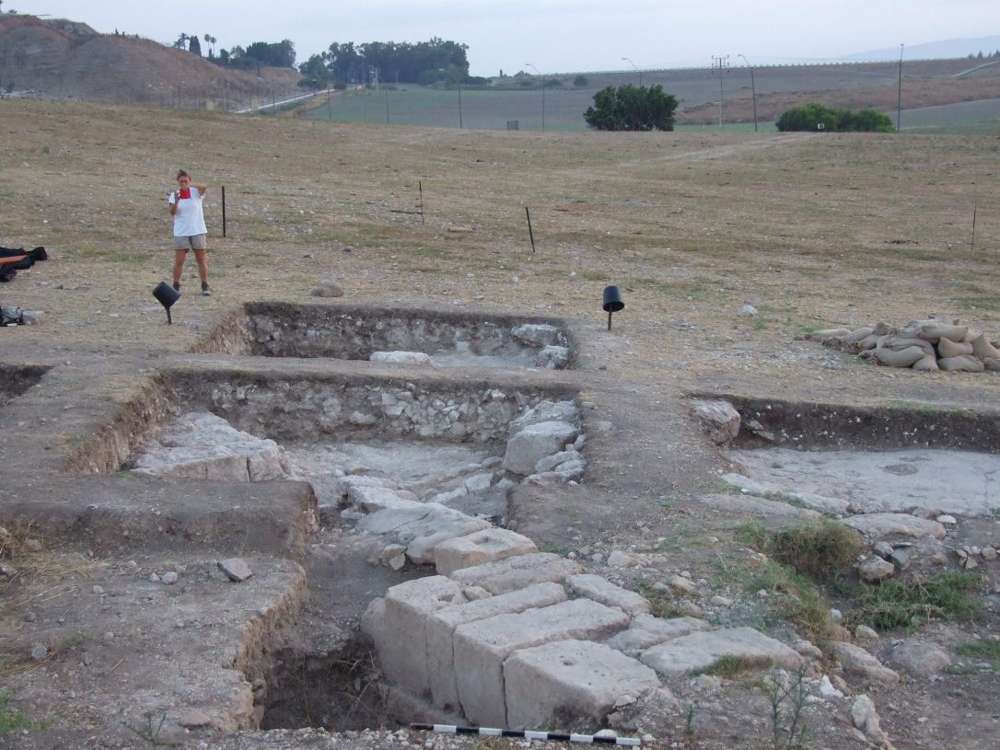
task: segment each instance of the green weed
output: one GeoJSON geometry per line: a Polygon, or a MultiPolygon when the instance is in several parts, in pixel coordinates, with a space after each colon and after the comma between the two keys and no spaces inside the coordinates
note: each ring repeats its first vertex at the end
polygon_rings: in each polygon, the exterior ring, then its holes
{"type": "Polygon", "coordinates": [[[1000,641],[993,641],[980,640],[959,645],[956,650],[959,655],[984,661],[991,661],[995,671],[1000,671],[1000,641]]]}
{"type": "Polygon", "coordinates": [[[966,621],[974,619],[979,613],[981,606],[975,595],[981,585],[981,579],[978,575],[966,572],[944,572],[927,577],[908,580],[895,579],[884,581],[880,585],[862,587],[856,598],[856,605],[847,618],[852,625],[866,624],[883,631],[899,628],[914,628],[929,620],[942,619],[966,621]]]}
{"type": "Polygon", "coordinates": [[[727,655],[721,657],[709,667],[694,673],[698,675],[710,675],[732,680],[739,675],[759,669],[768,669],[774,664],[769,658],[753,658],[742,656],[735,656],[727,655]]]}
{"type": "Polygon", "coordinates": [[[4,691],[0,691],[0,735],[6,734],[24,729],[30,729],[33,725],[32,721],[22,712],[9,706],[10,695],[4,691]]]}

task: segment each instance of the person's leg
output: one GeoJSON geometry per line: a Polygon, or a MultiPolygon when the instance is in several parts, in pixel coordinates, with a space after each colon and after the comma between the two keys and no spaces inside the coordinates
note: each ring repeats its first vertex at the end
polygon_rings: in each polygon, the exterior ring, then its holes
{"type": "Polygon", "coordinates": [[[208,275],[207,252],[205,249],[195,249],[195,256],[198,268],[200,278],[203,284],[207,284],[208,280],[208,275]]]}
{"type": "Polygon", "coordinates": [[[181,249],[175,249],[175,256],[173,272],[173,284],[175,289],[179,288],[184,265],[187,254],[187,250],[181,249]]]}

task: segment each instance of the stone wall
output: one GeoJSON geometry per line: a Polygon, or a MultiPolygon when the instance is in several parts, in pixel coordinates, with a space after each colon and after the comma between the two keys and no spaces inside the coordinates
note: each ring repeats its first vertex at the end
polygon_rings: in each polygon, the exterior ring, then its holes
{"type": "Polygon", "coordinates": [[[460,442],[498,443],[506,441],[509,423],[526,410],[545,400],[572,400],[577,395],[562,387],[517,386],[501,388],[485,382],[446,382],[336,375],[301,377],[261,376],[248,373],[213,373],[177,371],[164,379],[173,401],[189,409],[203,408],[225,418],[241,431],[278,440],[309,440],[324,436],[355,439],[403,437],[460,442]]]}

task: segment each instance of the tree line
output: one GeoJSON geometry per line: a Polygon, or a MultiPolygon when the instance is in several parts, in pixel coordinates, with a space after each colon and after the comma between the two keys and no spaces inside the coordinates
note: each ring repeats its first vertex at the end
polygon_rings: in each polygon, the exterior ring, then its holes
{"type": "Polygon", "coordinates": [[[469,77],[468,45],[435,37],[426,42],[412,43],[404,42],[332,43],[326,51],[312,56],[299,67],[303,77],[300,85],[306,88],[325,88],[333,84],[350,84],[371,85],[377,82],[418,84],[422,85],[468,83],[484,83],[485,79],[469,77]]]}
{"type": "Polygon", "coordinates": [[[174,43],[174,48],[190,51],[192,54],[202,55],[202,39],[208,46],[208,60],[219,65],[243,69],[260,69],[260,67],[279,67],[290,68],[295,66],[296,54],[294,43],[288,39],[272,43],[260,41],[252,43],[245,48],[237,45],[228,50],[223,48],[217,54],[215,50],[218,39],[210,34],[205,34],[200,39],[197,34],[191,35],[182,32],[174,43]]]}

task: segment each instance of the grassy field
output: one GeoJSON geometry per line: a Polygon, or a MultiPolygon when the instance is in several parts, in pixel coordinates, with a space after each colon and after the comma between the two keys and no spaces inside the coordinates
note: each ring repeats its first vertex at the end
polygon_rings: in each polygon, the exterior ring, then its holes
{"type": "MultiPolygon", "coordinates": [[[[215,314],[247,299],[307,299],[318,278],[335,277],[353,301],[461,304],[598,319],[601,287],[609,281],[623,285],[629,306],[621,329],[635,355],[627,363],[656,379],[695,383],[712,372],[752,372],[765,386],[801,375],[803,385],[818,382],[815,361],[778,356],[804,328],[914,319],[932,312],[955,315],[1000,333],[996,291],[1000,267],[1000,184],[992,177],[995,136],[793,134],[699,131],[668,133],[548,133],[340,125],[314,120],[7,101],[0,110],[4,210],[0,215],[0,245],[48,245],[55,258],[2,287],[3,303],[48,311],[44,335],[53,344],[189,347],[215,314]],[[148,290],[170,272],[169,223],[163,198],[178,166],[191,170],[197,179],[227,186],[229,237],[220,238],[218,190],[208,201],[216,297],[186,301],[168,330],[148,290]],[[748,299],[762,311],[753,324],[740,324],[734,313],[748,299]],[[529,253],[523,206],[530,205],[539,253],[529,253]],[[426,224],[414,216],[418,180],[423,182],[426,224]],[[973,196],[978,200],[977,242],[969,248],[973,196]],[[101,201],[92,200],[94,184],[101,185],[101,201]],[[737,340],[742,355],[727,354],[737,340]]],[[[912,375],[859,366],[822,375],[827,388],[875,388],[886,378],[912,375]]],[[[40,329],[5,329],[5,341],[31,340],[40,329]]]]}
{"type": "MultiPolygon", "coordinates": [[[[543,99],[542,90],[466,89],[460,91],[414,86],[402,86],[377,93],[373,91],[349,91],[338,94],[328,103],[311,104],[302,111],[306,118],[343,123],[366,123],[478,129],[506,129],[508,121],[517,120],[521,130],[541,130],[543,126],[542,114],[544,104],[544,130],[582,133],[587,130],[582,114],[593,103],[594,87],[547,89],[543,99]]],[[[954,133],[973,132],[990,133],[1000,128],[1000,98],[908,109],[904,110],[904,129],[954,133]]],[[[752,133],[752,102],[742,87],[730,92],[724,112],[724,130],[752,133]]],[[[718,129],[718,99],[692,107],[697,116],[685,115],[682,108],[678,116],[678,129],[718,129]]],[[[761,132],[774,131],[774,122],[763,102],[782,95],[762,94],[759,104],[761,132]]],[[[788,107],[797,103],[793,100],[786,100],[788,107]]],[[[895,111],[886,108],[894,118],[895,111]]]]}
{"type": "Polygon", "coordinates": [[[922,132],[970,132],[1000,134],[1000,98],[959,103],[907,110],[903,112],[903,130],[922,132]]]}

